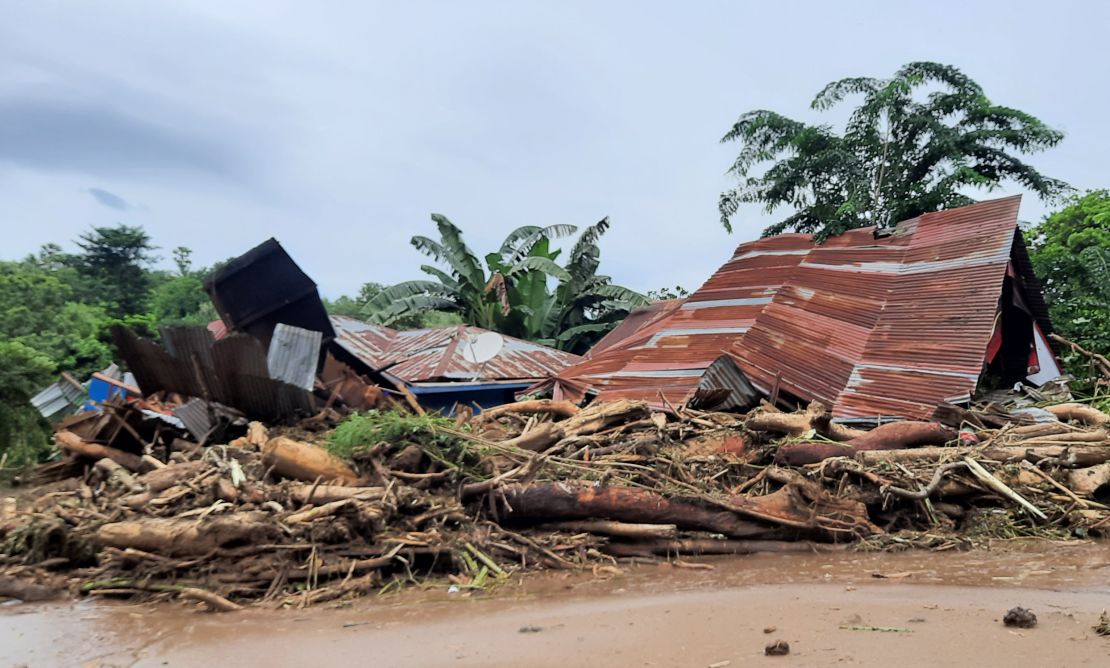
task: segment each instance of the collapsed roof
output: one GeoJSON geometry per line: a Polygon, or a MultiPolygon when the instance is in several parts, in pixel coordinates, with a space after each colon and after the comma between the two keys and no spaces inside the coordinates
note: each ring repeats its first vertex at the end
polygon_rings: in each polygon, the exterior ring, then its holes
{"type": "Polygon", "coordinates": [[[886,417],[929,418],[939,403],[968,401],[986,369],[1005,383],[1032,373],[1045,380],[1059,375],[1059,367],[1046,337],[1052,331],[1039,285],[1032,271],[1017,221],[1020,197],[1011,197],[923,215],[900,223],[888,233],[869,228],[853,230],[817,245],[809,234],[785,234],[739,245],[730,260],[684,301],[663,302],[636,313],[593,348],[585,361],[562,371],[551,381],[557,398],[641,399],[657,405],[685,403],[741,408],[769,395],[822,401],[841,419],[886,417]]]}
{"type": "Polygon", "coordinates": [[[373,371],[410,384],[437,382],[459,382],[534,381],[548,377],[581,360],[577,355],[507,336],[500,337],[502,343],[488,360],[481,362],[469,361],[464,353],[466,346],[488,330],[462,325],[407,331],[399,331],[344,316],[331,316],[331,323],[336,333],[336,343],[373,371]]]}

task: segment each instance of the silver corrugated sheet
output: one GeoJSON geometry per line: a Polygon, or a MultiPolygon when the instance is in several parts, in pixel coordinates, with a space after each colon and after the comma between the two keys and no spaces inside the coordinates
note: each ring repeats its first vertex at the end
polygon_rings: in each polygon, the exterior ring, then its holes
{"type": "Polygon", "coordinates": [[[275,327],[267,355],[267,367],[271,378],[291,384],[306,390],[311,390],[314,383],[322,339],[322,333],[280,323],[275,327]]]}

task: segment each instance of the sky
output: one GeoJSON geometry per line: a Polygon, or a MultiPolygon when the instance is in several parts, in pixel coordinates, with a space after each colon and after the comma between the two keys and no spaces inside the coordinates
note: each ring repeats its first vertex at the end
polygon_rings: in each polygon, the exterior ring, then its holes
{"type": "MultiPolygon", "coordinates": [[[[741,112],[768,108],[810,123],[837,119],[808,109],[812,96],[828,82],[848,76],[889,76],[903,63],[927,59],[955,65],[981,84],[992,101],[1027,111],[1067,134],[1059,147],[1028,159],[1035,167],[1080,189],[1110,187],[1107,132],[1110,2],[605,2],[449,2],[119,1],[0,0],[0,259],[19,259],[51,241],[73,250],[72,240],[95,225],[142,225],[160,248],[161,266],[170,268],[173,247],[190,246],[198,266],[233,257],[274,236],[329,297],[355,293],[364,281],[391,283],[419,277],[424,258],[407,243],[412,234],[435,236],[429,214],[441,212],[462,228],[469,246],[483,256],[519,225],[591,224],[608,215],[613,225],[602,241],[602,272],[633,289],[700,285],[733,251],[774,219],[753,206],[740,211],[731,236],[718,224],[717,197],[733,183],[725,173],[738,148],[718,141],[741,112]]],[[[1020,217],[1031,222],[1052,209],[1027,193],[1020,217]]],[[[1006,185],[983,198],[1023,192],[1006,185]]]]}

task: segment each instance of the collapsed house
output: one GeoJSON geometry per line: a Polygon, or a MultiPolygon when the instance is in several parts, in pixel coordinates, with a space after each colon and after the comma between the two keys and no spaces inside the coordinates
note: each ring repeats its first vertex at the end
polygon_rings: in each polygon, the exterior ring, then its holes
{"type": "Polygon", "coordinates": [[[474,327],[461,325],[427,329],[399,331],[344,316],[331,316],[331,323],[337,334],[335,341],[341,360],[367,374],[380,376],[392,386],[404,385],[426,409],[450,413],[456,404],[482,409],[513,402],[519,392],[581,360],[577,355],[474,327]]]}
{"type": "Polygon", "coordinates": [[[205,327],[167,327],[162,330],[162,345],[144,339],[122,325],[113,328],[113,340],[145,397],[156,394],[171,398],[172,412],[199,442],[223,424],[245,418],[275,422],[313,415],[325,408],[368,409],[390,402],[390,392],[423,409],[451,412],[460,403],[475,411],[513,401],[516,393],[580,360],[579,356],[472,327],[459,326],[411,331],[398,331],[345,317],[329,317],[312,280],[273,238],[231,261],[206,280],[205,288],[221,318],[205,327]]]}
{"type": "Polygon", "coordinates": [[[741,244],[732,256],[703,286],[683,301],[661,302],[635,313],[594,347],[585,361],[566,369],[546,383],[557,399],[640,399],[657,406],[688,404],[705,408],[740,409],[754,405],[762,397],[823,402],[839,420],[888,418],[929,419],[940,403],[966,403],[984,378],[1003,387],[1028,378],[1038,384],[1062,374],[1050,340],[1051,322],[1018,225],[1019,196],[921,215],[889,230],[856,229],[817,244],[809,234],[785,234],[741,244]]]}

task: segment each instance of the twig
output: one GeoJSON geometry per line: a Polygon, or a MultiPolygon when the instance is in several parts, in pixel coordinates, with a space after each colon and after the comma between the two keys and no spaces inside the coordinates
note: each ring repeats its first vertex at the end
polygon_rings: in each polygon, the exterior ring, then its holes
{"type": "Polygon", "coordinates": [[[994,492],[1018,504],[1030,514],[1043,521],[1047,521],[1047,517],[1043,512],[984,468],[971,457],[965,456],[963,460],[972,474],[994,492]]]}

